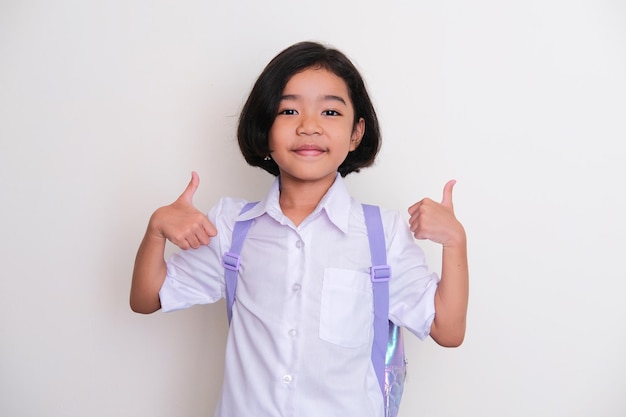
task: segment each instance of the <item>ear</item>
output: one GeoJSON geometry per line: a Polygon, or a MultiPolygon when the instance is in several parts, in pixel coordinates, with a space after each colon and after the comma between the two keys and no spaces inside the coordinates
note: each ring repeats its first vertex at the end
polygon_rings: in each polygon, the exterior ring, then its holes
{"type": "Polygon", "coordinates": [[[356,124],[354,128],[351,136],[350,151],[354,151],[358,147],[365,132],[365,120],[361,117],[356,124]]]}

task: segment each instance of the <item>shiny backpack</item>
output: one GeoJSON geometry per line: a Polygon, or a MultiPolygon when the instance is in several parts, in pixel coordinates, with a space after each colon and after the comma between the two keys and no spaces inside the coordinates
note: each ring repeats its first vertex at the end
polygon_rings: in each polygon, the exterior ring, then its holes
{"type": "MultiPolygon", "coordinates": [[[[389,304],[389,289],[388,285],[391,278],[391,269],[386,260],[386,247],[381,217],[379,207],[363,204],[363,208],[368,235],[372,264],[370,272],[372,283],[374,306],[374,339],[372,349],[372,361],[380,386],[384,401],[385,417],[396,417],[398,412],[406,375],[406,363],[402,329],[388,320],[389,304]]],[[[223,255],[223,265],[225,269],[225,277],[227,312],[229,324],[232,317],[232,308],[235,298],[241,250],[248,231],[254,220],[237,221],[234,226],[230,251],[223,255]]],[[[245,205],[240,214],[246,212],[258,203],[254,202],[245,205]]]]}

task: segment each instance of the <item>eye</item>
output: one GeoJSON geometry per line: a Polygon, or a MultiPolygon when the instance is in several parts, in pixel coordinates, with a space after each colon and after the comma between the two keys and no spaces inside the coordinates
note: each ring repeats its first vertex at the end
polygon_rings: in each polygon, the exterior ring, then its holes
{"type": "Polygon", "coordinates": [[[326,110],[321,114],[328,116],[342,116],[340,115],[342,114],[335,110],[326,110]]]}
{"type": "Polygon", "coordinates": [[[278,114],[281,115],[294,115],[298,114],[296,110],[292,109],[282,109],[284,110],[280,110],[278,114]]]}

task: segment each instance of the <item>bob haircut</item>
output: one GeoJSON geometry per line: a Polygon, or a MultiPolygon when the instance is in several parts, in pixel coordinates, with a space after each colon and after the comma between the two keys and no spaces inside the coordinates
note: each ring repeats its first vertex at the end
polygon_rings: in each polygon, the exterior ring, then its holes
{"type": "Polygon", "coordinates": [[[361,75],[349,59],[339,51],[314,42],[301,42],[288,47],[271,60],[262,72],[253,87],[240,115],[237,133],[239,147],[248,165],[259,167],[276,176],[279,176],[279,167],[273,159],[264,159],[270,154],[269,143],[269,133],[276,116],[284,88],[292,76],[310,68],[319,68],[326,69],[345,81],[354,110],[353,129],[361,117],[365,122],[365,132],[358,147],[350,153],[338,168],[338,172],[343,177],[352,172],[357,172],[362,168],[372,165],[381,146],[381,138],[378,119],[361,75]]]}

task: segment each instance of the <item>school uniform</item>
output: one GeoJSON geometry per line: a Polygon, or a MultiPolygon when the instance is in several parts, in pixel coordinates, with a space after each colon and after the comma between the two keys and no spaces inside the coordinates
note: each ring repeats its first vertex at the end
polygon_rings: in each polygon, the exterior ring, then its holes
{"type": "MultiPolygon", "coordinates": [[[[383,417],[383,400],[371,360],[373,333],[373,296],[370,275],[371,258],[362,208],[349,194],[341,177],[337,175],[336,180],[313,213],[297,227],[281,212],[279,201],[279,178],[275,181],[266,197],[248,212],[238,215],[246,201],[224,197],[207,215],[219,231],[209,245],[175,254],[167,263],[167,276],[160,292],[162,311],[172,311],[217,301],[225,296],[223,254],[229,250],[235,221],[255,218],[242,249],[238,284],[226,349],[224,382],[220,399],[215,413],[216,417],[324,417],[340,416],[383,417]]],[[[387,248],[387,260],[392,269],[392,278],[389,284],[390,302],[389,319],[423,339],[428,336],[434,316],[434,296],[439,278],[427,268],[422,250],[416,245],[406,221],[398,211],[381,210],[387,248]]]]}

